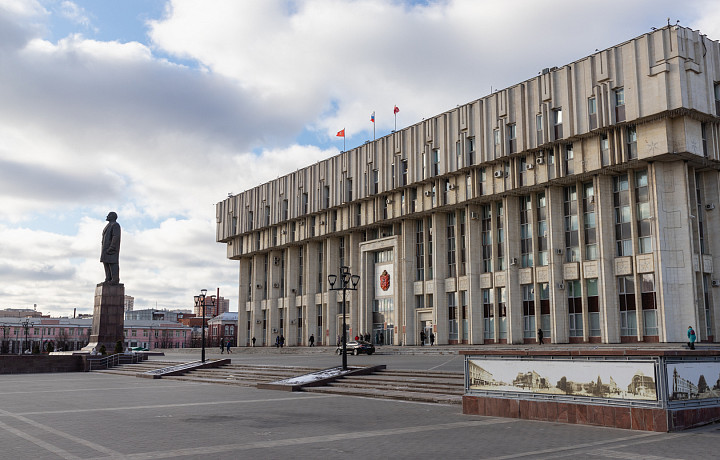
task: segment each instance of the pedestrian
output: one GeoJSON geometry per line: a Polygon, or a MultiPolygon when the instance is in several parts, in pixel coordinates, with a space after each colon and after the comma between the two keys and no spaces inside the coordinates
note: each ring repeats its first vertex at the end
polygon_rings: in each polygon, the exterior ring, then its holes
{"type": "Polygon", "coordinates": [[[280,335],[280,346],[281,348],[284,347],[285,340],[284,335],[280,335]]]}
{"type": "Polygon", "coordinates": [[[309,338],[309,345],[310,347],[314,347],[314,343],[315,339],[314,338],[314,334],[310,334],[312,335],[309,338]]]}
{"type": "Polygon", "coordinates": [[[222,339],[219,340],[219,345],[221,353],[222,355],[224,351],[224,344],[222,339]]]}
{"type": "Polygon", "coordinates": [[[543,339],[544,337],[543,332],[541,328],[539,328],[537,332],[537,339],[540,345],[544,344],[543,343],[543,339]]]}
{"type": "Polygon", "coordinates": [[[420,335],[420,345],[423,346],[424,346],[425,338],[426,340],[426,335],[424,330],[421,330],[420,335]]]}
{"type": "Polygon", "coordinates": [[[252,344],[252,347],[255,347],[256,338],[253,336],[251,340],[252,344]]]}
{"type": "Polygon", "coordinates": [[[431,332],[430,335],[430,345],[433,346],[435,341],[435,336],[433,332],[431,332]]]}
{"type": "Polygon", "coordinates": [[[339,335],[337,335],[337,346],[339,347],[341,343],[341,336],[339,335]]]}
{"type": "Polygon", "coordinates": [[[687,335],[689,340],[688,345],[691,350],[694,350],[695,348],[696,334],[691,325],[688,328],[687,335]]]}
{"type": "Polygon", "coordinates": [[[280,336],[278,336],[280,335],[276,336],[275,344],[276,348],[280,348],[280,336]]]}
{"type": "Polygon", "coordinates": [[[357,340],[358,342],[359,338],[356,334],[355,339],[356,342],[357,340]]]}
{"type": "Polygon", "coordinates": [[[231,350],[231,341],[229,338],[227,341],[226,350],[228,354],[232,353],[231,350]]]}

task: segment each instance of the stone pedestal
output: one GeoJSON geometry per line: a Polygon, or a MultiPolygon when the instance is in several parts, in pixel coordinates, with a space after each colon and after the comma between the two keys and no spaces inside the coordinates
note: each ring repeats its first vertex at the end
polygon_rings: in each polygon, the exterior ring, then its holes
{"type": "Polygon", "coordinates": [[[117,340],[124,341],[124,284],[119,284],[113,285],[105,283],[101,283],[96,286],[95,294],[92,332],[89,343],[83,350],[88,352],[95,348],[99,353],[101,345],[105,345],[106,351],[110,354],[115,348],[117,340]]]}

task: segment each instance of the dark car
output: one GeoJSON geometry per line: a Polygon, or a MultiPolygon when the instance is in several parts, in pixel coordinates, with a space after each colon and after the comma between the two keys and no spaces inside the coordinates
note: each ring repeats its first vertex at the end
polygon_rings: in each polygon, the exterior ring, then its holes
{"type": "MultiPolygon", "coordinates": [[[[375,347],[370,343],[363,341],[348,341],[346,344],[346,352],[351,354],[356,355],[363,353],[368,355],[372,355],[375,351],[375,347]]],[[[342,353],[342,344],[335,350],[338,355],[342,353]]]]}

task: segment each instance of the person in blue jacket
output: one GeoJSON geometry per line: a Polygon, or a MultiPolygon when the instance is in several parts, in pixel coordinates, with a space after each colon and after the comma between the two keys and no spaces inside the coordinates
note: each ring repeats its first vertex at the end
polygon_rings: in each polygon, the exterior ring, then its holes
{"type": "Polygon", "coordinates": [[[694,350],[695,348],[696,334],[691,325],[688,328],[687,335],[689,340],[688,345],[691,350],[694,350]]]}

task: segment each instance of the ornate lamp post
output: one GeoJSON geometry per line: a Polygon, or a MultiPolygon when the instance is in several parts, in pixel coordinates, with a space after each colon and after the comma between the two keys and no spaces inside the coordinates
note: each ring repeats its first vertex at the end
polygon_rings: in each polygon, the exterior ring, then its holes
{"type": "Polygon", "coordinates": [[[24,346],[26,346],[28,341],[28,332],[29,328],[33,326],[35,324],[32,322],[27,318],[25,320],[21,322],[21,326],[24,328],[25,334],[25,341],[24,343],[23,350],[21,350],[21,353],[24,352],[24,346]]]}
{"type": "Polygon", "coordinates": [[[342,266],[339,273],[340,286],[336,288],[334,286],[338,279],[338,275],[328,275],[328,283],[329,281],[331,291],[343,291],[342,312],[343,327],[342,336],[342,369],[347,371],[347,362],[346,345],[347,341],[346,312],[346,291],[349,290],[355,291],[360,280],[360,276],[351,274],[348,266],[342,266]]]}
{"type": "Polygon", "coordinates": [[[194,296],[195,303],[196,307],[202,305],[202,328],[201,351],[201,362],[205,363],[205,304],[205,300],[207,289],[202,289],[200,296],[194,296]]]}

